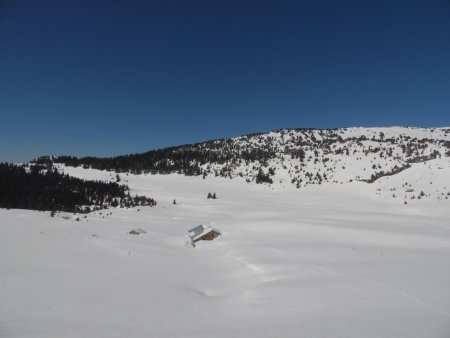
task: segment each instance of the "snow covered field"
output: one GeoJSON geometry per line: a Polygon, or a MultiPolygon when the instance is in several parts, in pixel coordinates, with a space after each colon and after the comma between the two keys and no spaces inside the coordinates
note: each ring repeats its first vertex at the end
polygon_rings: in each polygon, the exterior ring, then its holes
{"type": "MultiPolygon", "coordinates": [[[[391,198],[391,187],[403,187],[404,182],[415,183],[415,190],[428,193],[450,187],[450,166],[448,158],[418,164],[393,177],[385,177],[374,183],[328,184],[297,189],[248,184],[238,179],[187,177],[177,175],[155,176],[121,176],[122,182],[129,185],[133,193],[144,194],[157,200],[158,206],[132,209],[111,209],[91,214],[77,222],[74,215],[62,213],[53,218],[46,212],[0,209],[0,337],[360,337],[450,337],[450,199],[409,200],[405,206],[402,198],[391,198]],[[187,230],[199,224],[211,224],[222,231],[223,237],[211,242],[200,242],[195,249],[185,245],[187,230]],[[143,228],[147,233],[136,236],[127,234],[133,228],[143,228]],[[207,192],[216,192],[218,200],[206,200],[207,192]],[[430,188],[429,174],[434,182],[430,188]]],[[[71,175],[92,179],[108,179],[116,174],[78,168],[65,168],[71,175]]]]}

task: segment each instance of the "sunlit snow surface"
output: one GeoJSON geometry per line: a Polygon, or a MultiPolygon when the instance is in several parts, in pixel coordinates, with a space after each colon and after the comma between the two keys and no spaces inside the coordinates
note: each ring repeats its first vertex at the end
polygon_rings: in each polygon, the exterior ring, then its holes
{"type": "MultiPolygon", "coordinates": [[[[134,193],[147,195],[157,200],[158,206],[129,209],[111,209],[91,214],[77,222],[74,215],[62,213],[53,218],[46,212],[0,209],[0,337],[345,337],[450,337],[450,199],[409,200],[405,206],[402,199],[391,199],[392,187],[401,187],[405,181],[416,184],[415,189],[431,191],[430,176],[434,187],[450,187],[450,164],[448,158],[418,164],[395,176],[381,179],[373,184],[359,182],[313,186],[300,189],[246,184],[244,180],[207,177],[121,175],[122,183],[128,184],[134,193]],[[211,242],[199,242],[195,249],[185,243],[187,231],[198,224],[214,225],[224,236],[211,242]],[[135,228],[143,228],[147,234],[131,235],[126,233],[135,228]],[[207,200],[207,192],[216,192],[218,200],[207,200]]],[[[115,174],[78,168],[65,168],[66,173],[89,179],[115,179],[115,174]]]]}

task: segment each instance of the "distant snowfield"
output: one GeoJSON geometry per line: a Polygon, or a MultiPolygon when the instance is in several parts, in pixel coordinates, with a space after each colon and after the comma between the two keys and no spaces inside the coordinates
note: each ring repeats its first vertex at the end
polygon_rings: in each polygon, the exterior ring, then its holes
{"type": "MultiPolygon", "coordinates": [[[[238,179],[187,177],[177,175],[139,176],[120,174],[122,182],[129,185],[133,194],[144,194],[157,200],[158,206],[129,209],[111,209],[91,214],[77,222],[74,215],[62,213],[53,218],[46,212],[0,209],[0,337],[326,337],[450,337],[450,199],[409,200],[405,206],[402,198],[391,198],[393,187],[413,183],[415,190],[433,194],[434,189],[444,192],[450,186],[450,166],[448,157],[438,160],[415,164],[409,169],[393,177],[385,177],[372,184],[357,182],[346,184],[330,184],[297,189],[248,184],[238,179]],[[211,242],[200,242],[195,249],[185,245],[187,230],[199,224],[211,224],[221,230],[223,237],[211,242]],[[148,233],[135,236],[126,233],[135,228],[143,228],[148,233]],[[206,200],[208,192],[217,194],[218,200],[206,200]]],[[[75,176],[91,179],[115,179],[115,173],[66,167],[65,172],[75,176]]]]}

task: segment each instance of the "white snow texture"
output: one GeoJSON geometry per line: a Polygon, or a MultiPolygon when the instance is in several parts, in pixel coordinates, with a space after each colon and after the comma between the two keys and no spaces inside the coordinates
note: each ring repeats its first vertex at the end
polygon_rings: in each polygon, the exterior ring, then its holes
{"type": "MultiPolygon", "coordinates": [[[[133,193],[156,198],[158,206],[127,209],[116,208],[94,212],[86,216],[60,213],[51,218],[49,212],[0,209],[0,337],[57,337],[61,338],[106,337],[355,337],[450,337],[450,200],[446,198],[450,188],[450,160],[438,146],[443,156],[424,162],[411,164],[411,168],[392,176],[383,177],[372,184],[344,179],[356,175],[347,169],[333,175],[339,183],[311,184],[300,188],[277,181],[272,185],[246,183],[244,178],[190,177],[179,175],[119,175],[133,193]],[[212,241],[198,241],[196,248],[185,245],[187,231],[199,224],[212,225],[221,231],[222,236],[212,241]],[[141,228],[147,233],[131,236],[129,230],[141,228]],[[217,193],[217,199],[206,199],[209,191],[217,193]],[[414,199],[422,190],[428,198],[414,199]]],[[[115,173],[90,169],[63,167],[64,172],[77,177],[115,181],[115,173]]],[[[405,132],[401,127],[384,130],[385,138],[405,132]]],[[[406,129],[422,138],[434,133],[421,129],[406,129]]],[[[343,156],[344,166],[358,170],[352,158],[343,156]]],[[[357,128],[347,133],[366,133],[357,128]]]]}

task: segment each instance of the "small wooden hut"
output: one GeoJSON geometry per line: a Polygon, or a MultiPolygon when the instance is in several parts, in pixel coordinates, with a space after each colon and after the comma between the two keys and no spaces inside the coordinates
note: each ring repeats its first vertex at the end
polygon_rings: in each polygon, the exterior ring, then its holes
{"type": "Polygon", "coordinates": [[[135,228],[137,229],[134,229],[128,232],[128,234],[136,235],[148,233],[146,231],[140,228],[135,228]]]}
{"type": "Polygon", "coordinates": [[[219,230],[215,228],[210,226],[198,225],[188,231],[188,235],[191,241],[191,245],[195,247],[195,243],[201,240],[209,240],[209,241],[213,240],[222,234],[220,232],[219,230]]]}

